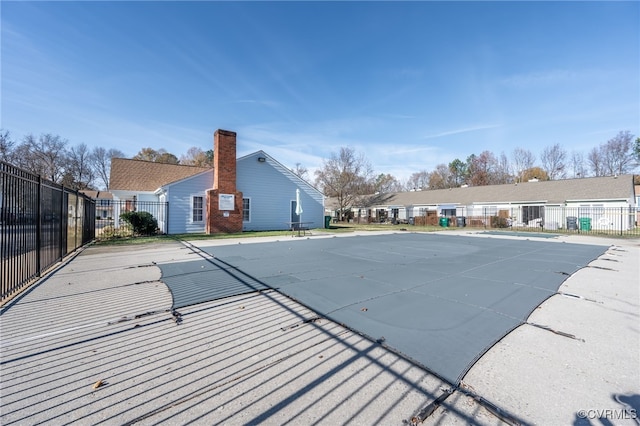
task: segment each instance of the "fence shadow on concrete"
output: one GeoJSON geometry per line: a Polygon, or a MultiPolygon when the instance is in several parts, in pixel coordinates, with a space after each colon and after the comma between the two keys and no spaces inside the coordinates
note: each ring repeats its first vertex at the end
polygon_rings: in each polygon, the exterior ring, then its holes
{"type": "MultiPolygon", "coordinates": [[[[172,311],[173,302],[162,282],[143,279],[106,288],[71,290],[67,288],[75,273],[65,268],[2,313],[2,424],[48,423],[105,424],[157,424],[165,422],[188,424],[345,424],[396,424],[410,420],[440,397],[448,384],[378,344],[335,323],[317,317],[315,313],[273,290],[264,290],[180,308],[178,313],[172,311]]],[[[454,402],[466,396],[457,393],[441,405],[451,414],[471,424],[481,408],[478,404],[463,413],[454,402]]],[[[130,274],[154,268],[105,268],[104,274],[130,274]]]]}

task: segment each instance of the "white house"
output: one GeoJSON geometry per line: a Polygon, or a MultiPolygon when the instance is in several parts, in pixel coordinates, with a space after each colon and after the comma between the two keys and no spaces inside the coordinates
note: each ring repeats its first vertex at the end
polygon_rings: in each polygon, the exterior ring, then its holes
{"type": "MultiPolygon", "coordinates": [[[[365,207],[355,207],[351,209],[354,219],[408,221],[413,218],[429,216],[436,220],[441,217],[464,218],[466,226],[493,226],[491,220],[511,226],[528,227],[544,227],[548,229],[558,229],[577,225],[600,230],[627,230],[635,226],[636,201],[634,194],[633,175],[614,176],[548,181],[534,181],[511,184],[391,193],[378,195],[377,201],[365,207]]],[[[335,201],[329,200],[327,204],[331,210],[336,209],[335,201]]]]}
{"type": "MultiPolygon", "coordinates": [[[[211,224],[214,219],[212,212],[220,210],[215,202],[219,194],[212,195],[214,189],[218,188],[217,176],[220,181],[235,179],[235,189],[227,190],[232,198],[234,193],[241,194],[241,202],[237,199],[237,208],[233,205],[215,220],[233,219],[233,215],[237,213],[243,231],[256,230],[287,230],[293,226],[322,227],[324,223],[324,199],[321,192],[263,151],[258,151],[235,160],[234,166],[225,161],[225,155],[235,155],[235,133],[218,130],[215,135],[217,143],[214,168],[205,168],[116,158],[112,159],[110,190],[121,210],[149,211],[157,219],[162,232],[170,234],[212,232],[211,224]],[[300,216],[296,214],[298,199],[302,209],[300,216]],[[223,136],[219,140],[219,131],[223,136]],[[220,176],[215,173],[217,167],[220,176]]],[[[118,211],[113,216],[120,216],[118,211]]]]}

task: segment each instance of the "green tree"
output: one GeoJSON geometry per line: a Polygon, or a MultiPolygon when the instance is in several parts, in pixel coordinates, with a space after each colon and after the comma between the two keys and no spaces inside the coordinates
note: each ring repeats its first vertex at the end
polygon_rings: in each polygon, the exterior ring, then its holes
{"type": "Polygon", "coordinates": [[[142,149],[131,159],[138,160],[149,161],[154,162],[172,164],[179,164],[178,158],[173,154],[169,153],[163,148],[157,150],[147,147],[142,149]]]}
{"type": "Polygon", "coordinates": [[[468,173],[467,164],[457,158],[450,163],[449,164],[449,169],[454,186],[458,187],[464,183],[468,177],[468,173]]]}

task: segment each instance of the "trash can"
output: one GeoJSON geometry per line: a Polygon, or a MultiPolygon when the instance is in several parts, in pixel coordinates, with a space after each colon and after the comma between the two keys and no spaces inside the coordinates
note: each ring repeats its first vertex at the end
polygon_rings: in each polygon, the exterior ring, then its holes
{"type": "Polygon", "coordinates": [[[442,217],[439,219],[439,223],[441,227],[448,227],[449,219],[448,217],[442,217]]]}
{"type": "Polygon", "coordinates": [[[414,217],[410,217],[408,222],[410,226],[411,225],[414,225],[415,221],[414,223],[414,217]]]}
{"type": "Polygon", "coordinates": [[[326,229],[330,229],[331,217],[332,216],[324,216],[324,228],[326,229]]]}
{"type": "Polygon", "coordinates": [[[567,229],[570,230],[578,230],[578,226],[577,217],[571,216],[569,216],[566,218],[567,222],[567,229]]]}
{"type": "Polygon", "coordinates": [[[456,217],[456,221],[457,227],[465,227],[466,225],[466,218],[463,216],[458,216],[460,217],[456,217]]]}
{"type": "Polygon", "coordinates": [[[581,217],[579,220],[580,226],[580,230],[589,231],[591,230],[591,218],[587,217],[581,217]]]}

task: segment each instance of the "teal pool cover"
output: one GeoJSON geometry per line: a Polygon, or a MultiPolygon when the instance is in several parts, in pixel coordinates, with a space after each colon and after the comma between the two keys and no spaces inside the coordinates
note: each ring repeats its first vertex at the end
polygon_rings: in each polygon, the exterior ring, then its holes
{"type": "Polygon", "coordinates": [[[468,370],[488,349],[513,329],[524,323],[536,307],[556,292],[565,279],[604,253],[609,247],[555,242],[429,234],[401,233],[393,234],[225,245],[205,249],[213,258],[161,265],[162,280],[172,291],[175,308],[266,289],[274,289],[298,301],[319,314],[380,342],[451,383],[457,385],[468,370]]]}

